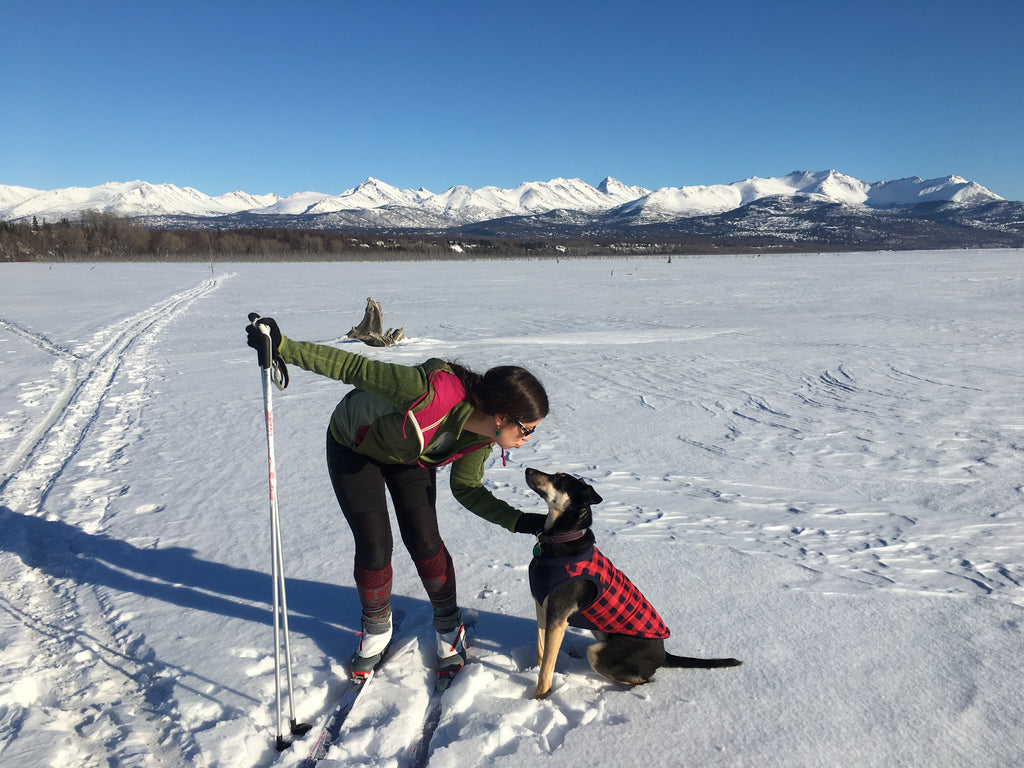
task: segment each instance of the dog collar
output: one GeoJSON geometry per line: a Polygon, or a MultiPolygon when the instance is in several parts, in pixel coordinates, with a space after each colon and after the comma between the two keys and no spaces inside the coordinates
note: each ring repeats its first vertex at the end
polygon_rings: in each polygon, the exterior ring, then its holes
{"type": "Polygon", "coordinates": [[[584,537],[589,529],[583,529],[560,534],[550,534],[544,533],[538,534],[538,539],[541,543],[550,544],[555,544],[564,543],[577,540],[584,537]]]}

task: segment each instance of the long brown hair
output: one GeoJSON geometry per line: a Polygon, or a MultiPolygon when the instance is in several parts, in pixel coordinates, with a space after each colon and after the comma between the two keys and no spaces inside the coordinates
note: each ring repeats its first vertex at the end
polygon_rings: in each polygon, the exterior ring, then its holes
{"type": "Polygon", "coordinates": [[[454,361],[448,361],[452,369],[467,389],[467,400],[475,407],[488,414],[501,413],[525,423],[537,421],[547,416],[549,411],[549,401],[544,387],[536,377],[524,368],[516,366],[499,366],[491,368],[481,375],[454,361]]]}

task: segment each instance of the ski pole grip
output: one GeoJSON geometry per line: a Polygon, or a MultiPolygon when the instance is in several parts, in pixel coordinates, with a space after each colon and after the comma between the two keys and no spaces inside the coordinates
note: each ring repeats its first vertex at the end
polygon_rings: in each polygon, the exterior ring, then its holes
{"type": "Polygon", "coordinates": [[[272,344],[272,339],[269,326],[258,322],[261,319],[258,313],[253,312],[248,315],[248,318],[253,327],[259,330],[262,335],[261,343],[256,347],[258,355],[258,361],[261,368],[265,370],[271,368],[273,355],[272,344]]]}

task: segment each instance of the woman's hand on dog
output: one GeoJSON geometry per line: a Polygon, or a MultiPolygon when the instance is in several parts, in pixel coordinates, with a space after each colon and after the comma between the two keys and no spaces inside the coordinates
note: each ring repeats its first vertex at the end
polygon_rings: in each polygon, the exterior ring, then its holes
{"type": "Polygon", "coordinates": [[[534,513],[522,513],[516,522],[515,527],[515,532],[537,535],[543,531],[547,516],[542,514],[534,513]]]}

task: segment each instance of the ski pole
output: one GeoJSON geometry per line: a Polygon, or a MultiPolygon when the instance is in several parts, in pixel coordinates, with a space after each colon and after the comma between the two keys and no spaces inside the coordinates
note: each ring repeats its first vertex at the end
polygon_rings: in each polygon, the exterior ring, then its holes
{"type": "Polygon", "coordinates": [[[311,729],[311,725],[297,723],[294,713],[294,700],[292,680],[290,641],[279,511],[278,507],[276,465],[274,443],[273,408],[270,383],[283,390],[287,385],[287,377],[274,365],[272,343],[269,326],[257,322],[260,318],[258,314],[252,312],[247,318],[262,332],[264,344],[258,351],[259,364],[262,370],[262,383],[267,439],[271,528],[272,576],[275,671],[275,689],[277,716],[277,734],[276,745],[278,752],[288,748],[292,743],[283,737],[282,720],[281,659],[282,645],[281,638],[283,630],[285,664],[291,735],[303,735],[311,729]]]}

